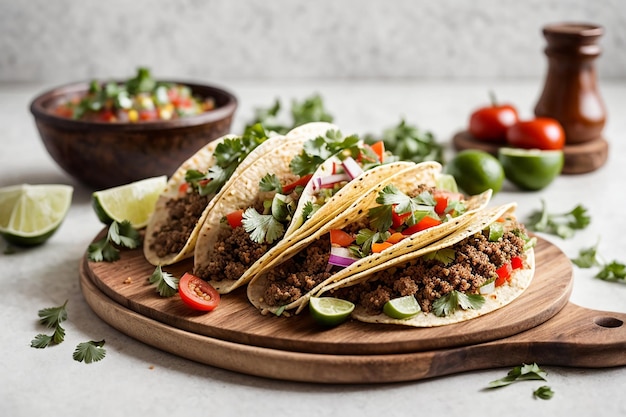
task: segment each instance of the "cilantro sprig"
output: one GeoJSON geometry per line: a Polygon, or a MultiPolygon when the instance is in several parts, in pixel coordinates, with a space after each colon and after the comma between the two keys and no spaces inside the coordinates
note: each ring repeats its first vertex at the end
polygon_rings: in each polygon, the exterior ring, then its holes
{"type": "Polygon", "coordinates": [[[163,271],[160,265],[155,268],[155,269],[148,279],[150,283],[156,286],[157,291],[161,297],[170,297],[174,295],[178,292],[178,287],[179,279],[175,277],[171,274],[163,271]]]}
{"type": "Polygon", "coordinates": [[[274,103],[268,107],[263,107],[255,109],[255,115],[252,121],[249,125],[253,125],[259,123],[269,130],[283,135],[295,127],[311,122],[333,122],[333,117],[325,107],[322,97],[318,94],[314,94],[300,101],[294,99],[291,103],[291,108],[287,117],[290,119],[288,123],[281,121],[281,111],[284,109],[279,99],[275,99],[274,103]]]}
{"type": "Polygon", "coordinates": [[[527,223],[530,229],[539,232],[556,235],[564,239],[571,238],[577,230],[581,230],[586,228],[590,224],[591,220],[587,210],[584,206],[580,205],[575,206],[572,210],[562,213],[550,213],[544,200],[542,198],[541,202],[542,208],[531,213],[528,219],[527,223]]]}
{"type": "Polygon", "coordinates": [[[269,135],[261,124],[254,124],[246,128],[242,136],[229,138],[217,145],[214,154],[216,163],[205,173],[192,169],[187,171],[185,177],[185,181],[198,191],[201,196],[211,195],[217,193],[230,178],[242,161],[258,146],[267,139],[269,135]]]}
{"type": "Polygon", "coordinates": [[[140,233],[133,227],[129,221],[125,220],[121,222],[114,221],[110,224],[107,232],[107,236],[89,245],[87,250],[89,260],[96,262],[106,261],[111,262],[118,260],[120,257],[119,251],[115,245],[131,249],[137,248],[141,243],[140,233]]]}
{"type": "Polygon", "coordinates": [[[270,244],[282,237],[285,231],[284,225],[272,214],[262,214],[253,208],[249,208],[244,211],[242,221],[243,226],[246,232],[250,233],[250,239],[258,243],[266,243],[270,244]]]}
{"type": "Polygon", "coordinates": [[[371,227],[378,231],[386,231],[392,226],[393,220],[393,212],[400,214],[411,213],[410,218],[406,220],[407,225],[411,225],[416,223],[426,215],[434,213],[436,202],[431,193],[427,192],[423,192],[413,198],[409,196],[392,184],[386,186],[380,191],[376,201],[379,205],[369,210],[370,223],[371,227]]]}
{"type": "Polygon", "coordinates": [[[433,313],[439,317],[450,315],[460,308],[464,310],[473,309],[480,309],[485,302],[485,298],[479,294],[467,294],[454,290],[449,293],[441,297],[433,302],[433,313]]]}
{"type": "Polygon", "coordinates": [[[104,348],[105,340],[97,341],[91,341],[83,342],[78,344],[75,349],[73,353],[73,359],[79,362],[91,363],[99,361],[103,359],[106,355],[106,351],[104,348]]]}
{"type": "Polygon", "coordinates": [[[602,280],[613,282],[617,282],[626,283],[626,264],[615,260],[607,262],[598,254],[599,241],[593,246],[580,249],[578,257],[570,260],[580,268],[585,268],[600,267],[600,270],[596,273],[595,277],[602,280]]]}
{"type": "Polygon", "coordinates": [[[290,168],[293,173],[301,177],[305,175],[314,173],[316,169],[330,157],[341,152],[355,156],[360,152],[360,138],[356,135],[343,136],[340,131],[330,129],[325,134],[304,142],[302,152],[295,156],[290,163],[290,168]]]}
{"type": "MultiPolygon", "coordinates": [[[[491,381],[485,389],[490,389],[504,387],[516,382],[532,380],[542,380],[547,381],[547,372],[542,369],[535,363],[531,364],[523,364],[514,368],[508,372],[506,376],[497,380],[491,381]]],[[[543,385],[533,391],[533,397],[546,400],[551,399],[555,393],[548,385],[543,385]]]]}
{"type": "Polygon", "coordinates": [[[47,328],[54,329],[53,335],[39,334],[31,341],[31,347],[40,349],[55,344],[59,344],[64,341],[65,331],[61,324],[63,321],[67,320],[67,315],[66,306],[68,302],[67,300],[60,306],[45,308],[38,311],[39,320],[41,324],[45,325],[47,328]]]}

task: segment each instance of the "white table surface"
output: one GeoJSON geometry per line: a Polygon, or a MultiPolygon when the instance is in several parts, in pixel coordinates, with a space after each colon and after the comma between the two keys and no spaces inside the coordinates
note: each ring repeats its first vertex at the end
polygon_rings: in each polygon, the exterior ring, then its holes
{"type": "MultiPolygon", "coordinates": [[[[72,208],[61,228],[45,245],[4,255],[6,243],[0,240],[0,282],[5,293],[0,312],[0,416],[150,415],[155,416],[229,415],[343,415],[347,416],[387,414],[394,415],[528,415],[626,415],[626,369],[570,369],[539,364],[549,373],[547,383],[556,393],[550,401],[534,399],[532,393],[542,381],[521,382],[498,390],[482,391],[489,381],[505,376],[510,368],[479,371],[415,382],[377,385],[319,385],[278,381],[243,375],[200,364],[154,349],[115,330],[96,316],[82,297],[78,280],[78,266],[89,242],[102,227],[90,207],[90,191],[66,175],[47,154],[40,140],[28,109],[31,98],[51,86],[0,84],[0,187],[22,183],[63,183],[75,186],[72,208]],[[30,348],[30,340],[43,330],[37,319],[37,310],[61,304],[68,299],[65,343],[42,350],[30,348]],[[107,358],[89,365],[72,360],[73,348],[82,341],[106,339],[107,358]]],[[[501,100],[514,102],[523,117],[530,117],[541,86],[541,81],[489,83],[359,82],[331,82],[267,83],[239,82],[223,83],[237,94],[240,104],[232,130],[237,133],[252,116],[254,107],[270,105],[277,96],[288,106],[291,99],[301,100],[316,91],[322,95],[337,124],[346,132],[378,133],[405,117],[408,122],[434,132],[439,141],[448,143],[454,132],[464,128],[471,110],[486,102],[488,89],[494,89],[501,100]]],[[[561,177],[541,192],[522,193],[507,185],[494,199],[494,203],[517,201],[520,219],[539,207],[542,197],[553,212],[568,211],[581,202],[592,216],[591,226],[568,240],[545,236],[571,257],[577,256],[579,249],[593,245],[600,239],[600,252],[605,259],[626,262],[626,226],[623,190],[626,154],[626,83],[601,82],[601,91],[610,116],[604,132],[611,146],[608,164],[591,174],[561,177]]],[[[626,313],[626,285],[594,279],[595,270],[574,269],[574,287],[570,302],[600,311],[626,313]]]]}

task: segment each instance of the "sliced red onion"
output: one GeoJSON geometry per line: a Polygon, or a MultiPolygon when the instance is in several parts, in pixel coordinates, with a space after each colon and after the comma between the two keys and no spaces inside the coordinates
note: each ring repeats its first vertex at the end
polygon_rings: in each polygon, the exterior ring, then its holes
{"type": "Polygon", "coordinates": [[[363,173],[363,170],[359,164],[351,157],[347,157],[347,158],[343,160],[342,164],[343,164],[345,170],[352,180],[353,179],[357,177],[363,173]]]}
{"type": "Polygon", "coordinates": [[[342,181],[348,181],[351,179],[345,172],[340,174],[334,174],[322,177],[317,177],[313,179],[312,184],[312,188],[314,192],[322,188],[332,188],[336,184],[342,181]]]}
{"type": "Polygon", "coordinates": [[[331,246],[331,251],[328,263],[334,265],[342,267],[347,267],[359,259],[355,258],[347,248],[335,246],[331,246]]]}

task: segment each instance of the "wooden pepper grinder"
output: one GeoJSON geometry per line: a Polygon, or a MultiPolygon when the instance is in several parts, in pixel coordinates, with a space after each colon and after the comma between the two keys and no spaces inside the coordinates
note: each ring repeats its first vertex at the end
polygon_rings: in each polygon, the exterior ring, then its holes
{"type": "Polygon", "coordinates": [[[597,79],[594,61],[601,54],[601,49],[597,42],[603,33],[603,28],[599,25],[575,23],[549,24],[543,28],[543,34],[547,41],[545,52],[548,59],[548,70],[543,91],[535,107],[535,115],[539,117],[552,117],[561,123],[566,134],[565,161],[563,173],[570,174],[586,173],[597,169],[605,163],[608,156],[608,144],[601,134],[606,120],[606,111],[597,87],[597,79]]]}

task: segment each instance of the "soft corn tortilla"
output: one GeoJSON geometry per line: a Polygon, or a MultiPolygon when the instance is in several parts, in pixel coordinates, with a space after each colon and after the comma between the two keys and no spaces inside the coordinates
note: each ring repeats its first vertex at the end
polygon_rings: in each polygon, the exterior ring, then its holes
{"type": "MultiPolygon", "coordinates": [[[[508,284],[497,287],[492,293],[485,295],[485,304],[479,309],[458,310],[447,316],[439,317],[432,313],[420,313],[410,318],[401,320],[392,318],[382,313],[375,315],[368,314],[363,306],[357,306],[351,315],[354,319],[365,322],[401,325],[415,327],[431,327],[442,326],[466,321],[497,310],[510,303],[520,296],[529,286],[533,278],[535,270],[535,261],[533,249],[528,249],[524,255],[524,268],[514,271],[508,284]]],[[[427,254],[453,245],[474,234],[478,233],[504,215],[513,215],[515,204],[513,203],[485,210],[474,216],[471,222],[445,238],[431,245],[375,266],[369,270],[358,273],[342,281],[333,283],[325,287],[315,295],[319,296],[330,293],[335,289],[355,285],[374,278],[374,274],[380,270],[400,265],[427,254]]]]}
{"type": "Polygon", "coordinates": [[[143,248],[145,258],[153,265],[170,265],[193,256],[200,228],[214,204],[233,181],[238,177],[255,161],[265,154],[270,153],[282,143],[284,136],[274,136],[266,140],[255,148],[237,168],[231,177],[222,188],[210,201],[201,216],[182,250],[178,253],[173,253],[160,258],[151,247],[154,232],[158,230],[171,219],[167,205],[170,200],[178,198],[178,190],[185,181],[186,172],[192,169],[205,172],[216,163],[214,152],[218,145],[228,138],[236,138],[236,135],[226,135],[209,143],[185,161],[181,165],[169,179],[165,188],[155,204],[155,209],[150,218],[146,230],[143,248]]]}
{"type": "Polygon", "coordinates": [[[393,184],[402,191],[407,192],[413,189],[416,184],[423,184],[435,187],[442,170],[441,164],[433,161],[412,165],[394,174],[383,178],[365,194],[356,194],[350,205],[335,217],[326,217],[323,225],[315,229],[305,237],[281,251],[274,254],[272,261],[250,272],[253,276],[248,285],[247,293],[250,302],[264,314],[270,312],[275,313],[279,310],[287,311],[297,308],[296,314],[307,304],[311,296],[333,282],[342,280],[359,272],[369,270],[375,265],[400,256],[425,246],[444,237],[471,220],[473,216],[487,205],[492,195],[490,190],[467,200],[467,212],[441,225],[416,233],[378,254],[374,254],[361,259],[336,273],[297,300],[284,306],[271,306],[264,301],[263,295],[268,284],[268,280],[265,272],[292,257],[319,238],[333,229],[341,229],[351,223],[355,222],[368,215],[369,208],[377,206],[376,199],[379,193],[386,185],[393,184]]]}

